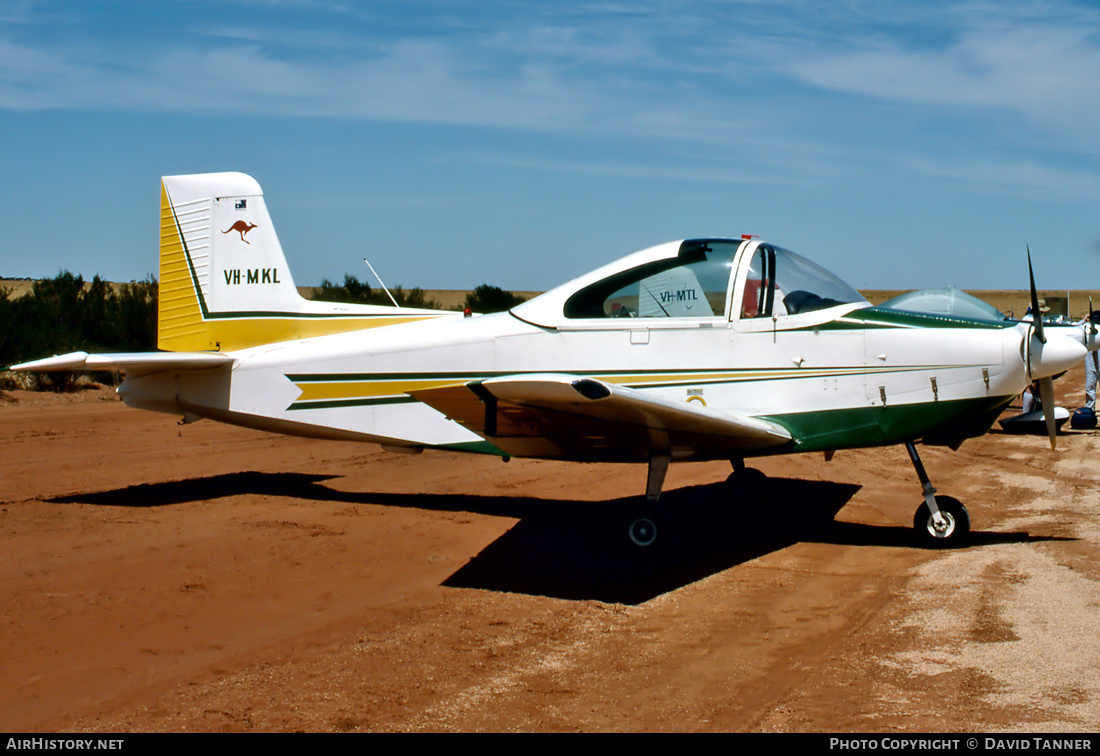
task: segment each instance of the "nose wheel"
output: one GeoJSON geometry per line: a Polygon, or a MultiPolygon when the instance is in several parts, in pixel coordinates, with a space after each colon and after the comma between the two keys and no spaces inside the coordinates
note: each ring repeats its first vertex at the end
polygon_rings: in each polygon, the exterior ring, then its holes
{"type": "Polygon", "coordinates": [[[970,529],[970,518],[965,506],[955,498],[944,496],[937,497],[913,442],[908,440],[905,445],[922,485],[924,501],[917,510],[914,519],[914,528],[918,538],[923,545],[935,548],[949,548],[962,545],[968,540],[970,529]]]}
{"type": "Polygon", "coordinates": [[[967,541],[970,530],[970,520],[968,512],[962,503],[951,497],[940,496],[936,499],[938,507],[938,517],[933,514],[926,502],[921,504],[914,517],[914,527],[919,538],[927,545],[938,548],[949,548],[961,545],[967,541]]]}

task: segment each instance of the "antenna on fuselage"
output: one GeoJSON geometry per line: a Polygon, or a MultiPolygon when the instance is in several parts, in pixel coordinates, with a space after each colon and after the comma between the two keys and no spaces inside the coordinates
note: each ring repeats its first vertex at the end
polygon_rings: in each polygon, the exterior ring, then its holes
{"type": "Polygon", "coordinates": [[[366,257],[362,259],[390,299],[394,306],[399,308],[400,306],[396,301],[383,282],[366,257]]]}

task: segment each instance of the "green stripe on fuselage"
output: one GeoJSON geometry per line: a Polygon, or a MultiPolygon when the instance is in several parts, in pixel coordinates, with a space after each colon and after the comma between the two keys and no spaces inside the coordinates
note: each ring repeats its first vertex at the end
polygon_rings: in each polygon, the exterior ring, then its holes
{"type": "Polygon", "coordinates": [[[841,409],[787,414],[764,415],[759,418],[777,423],[787,429],[798,442],[792,451],[817,451],[887,445],[922,439],[927,443],[948,444],[985,434],[1014,396],[1001,396],[947,401],[841,409]]]}
{"type": "Polygon", "coordinates": [[[886,308],[871,307],[852,311],[838,319],[809,329],[829,330],[867,328],[942,328],[996,330],[1014,327],[1017,321],[993,321],[897,310],[886,308]]]}

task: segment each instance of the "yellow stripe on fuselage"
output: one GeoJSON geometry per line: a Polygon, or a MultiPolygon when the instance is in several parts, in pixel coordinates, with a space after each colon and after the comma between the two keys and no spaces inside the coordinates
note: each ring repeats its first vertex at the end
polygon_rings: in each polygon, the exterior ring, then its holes
{"type": "Polygon", "coordinates": [[[295,384],[302,392],[295,402],[350,399],[364,399],[403,395],[411,391],[442,387],[465,383],[466,381],[451,379],[426,379],[416,380],[308,382],[302,381],[295,384]]]}
{"type": "MultiPolygon", "coordinates": [[[[296,405],[313,402],[323,402],[347,400],[368,400],[406,396],[412,391],[466,384],[475,379],[469,376],[441,375],[428,378],[389,378],[384,375],[343,380],[338,374],[330,378],[326,377],[297,378],[294,383],[302,392],[295,401],[296,405]]],[[[852,373],[852,368],[751,370],[724,372],[701,372],[638,374],[613,373],[591,376],[597,380],[628,386],[639,387],[656,384],[695,386],[696,385],[791,378],[801,379],[852,373]]]]}

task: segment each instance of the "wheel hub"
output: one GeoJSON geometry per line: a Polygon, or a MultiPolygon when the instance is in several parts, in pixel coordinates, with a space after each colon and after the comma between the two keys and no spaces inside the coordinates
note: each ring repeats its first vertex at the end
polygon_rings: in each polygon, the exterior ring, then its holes
{"type": "Polygon", "coordinates": [[[649,546],[654,543],[656,536],[656,527],[652,520],[645,518],[639,518],[631,523],[629,530],[629,536],[631,540],[635,545],[643,547],[649,546]]]}
{"type": "Polygon", "coordinates": [[[928,531],[933,537],[940,538],[947,538],[952,534],[955,528],[955,521],[951,514],[941,510],[938,516],[934,515],[930,516],[928,526],[928,531]]]}

